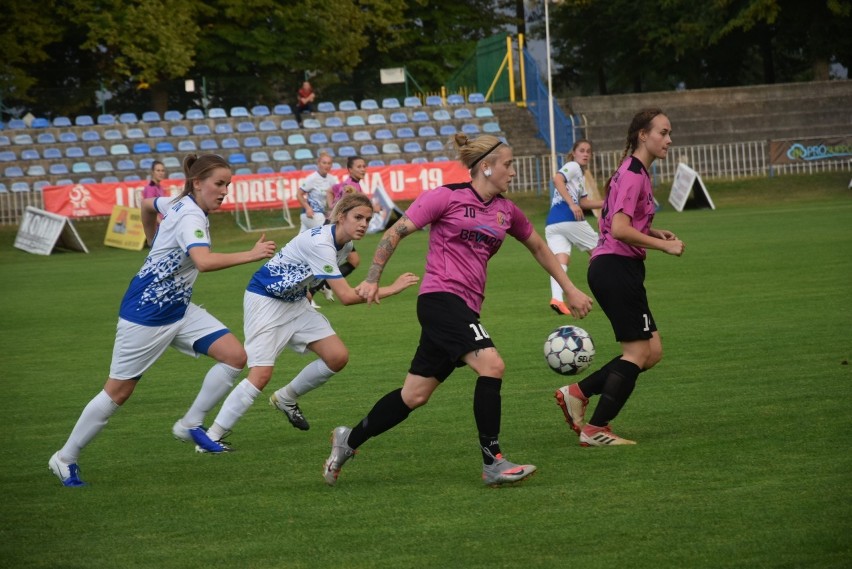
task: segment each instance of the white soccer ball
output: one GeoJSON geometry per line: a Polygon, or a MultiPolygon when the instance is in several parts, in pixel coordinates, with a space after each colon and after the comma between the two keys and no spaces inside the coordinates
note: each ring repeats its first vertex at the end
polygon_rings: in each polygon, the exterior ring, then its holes
{"type": "Polygon", "coordinates": [[[576,326],[566,325],[558,328],[551,333],[544,344],[544,354],[549,367],[556,372],[563,375],[574,375],[588,368],[594,359],[595,347],[592,339],[586,331],[576,326]]]}

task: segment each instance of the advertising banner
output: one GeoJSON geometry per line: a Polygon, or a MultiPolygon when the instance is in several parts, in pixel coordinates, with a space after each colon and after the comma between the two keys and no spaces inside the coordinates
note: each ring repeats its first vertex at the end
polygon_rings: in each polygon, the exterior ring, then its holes
{"type": "Polygon", "coordinates": [[[852,157],[852,136],[784,140],[780,141],[770,141],[770,164],[775,165],[781,165],[803,163],[852,157]]]}
{"type": "Polygon", "coordinates": [[[105,245],[123,249],[134,250],[141,250],[145,243],[145,238],[144,230],[141,219],[141,210],[137,207],[133,208],[126,206],[121,206],[115,205],[108,224],[104,241],[105,245]]]}

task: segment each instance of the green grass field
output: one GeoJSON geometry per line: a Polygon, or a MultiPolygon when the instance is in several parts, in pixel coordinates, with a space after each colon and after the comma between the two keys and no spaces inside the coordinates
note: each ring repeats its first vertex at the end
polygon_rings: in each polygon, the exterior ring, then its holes
{"type": "MultiPolygon", "coordinates": [[[[148,372],[134,395],[79,460],[88,488],[65,489],[46,468],[49,456],[63,444],[84,405],[101,389],[109,367],[118,303],[145,254],[103,247],[104,221],[75,224],[92,253],[60,253],[41,258],[12,248],[16,228],[0,228],[0,337],[2,341],[0,415],[6,438],[0,446],[0,566],[19,568],[315,568],[575,567],[580,568],[846,568],[852,563],[852,445],[845,439],[852,415],[852,191],[847,190],[849,173],[707,183],[718,210],[660,211],[654,225],[674,230],[688,245],[683,258],[649,254],[647,287],[666,351],[661,365],[642,377],[632,398],[614,424],[617,432],[640,442],[635,448],[581,449],[551,396],[566,381],[547,369],[540,349],[547,334],[563,321],[548,308],[549,282],[523,246],[510,239],[491,263],[483,320],[505,360],[502,446],[510,460],[536,463],[538,475],[518,488],[484,488],[472,411],[473,375],[467,368],[457,371],[426,405],[396,429],[368,443],[344,469],[336,488],[324,486],[320,473],[332,427],[358,422],[378,397],[401,384],[418,337],[414,289],[372,307],[323,304],[322,308],[352,352],[349,367],[301,402],[312,430],[298,432],[260,398],[229,439],[238,451],[224,456],[199,455],[171,438],[171,425],[188,407],[210,363],[170,351],[148,372]]],[[[256,265],[200,276],[194,297],[242,337],[242,292],[256,265]]],[[[386,271],[386,282],[407,269],[421,274],[427,236],[424,231],[405,240],[386,271]]],[[[230,214],[216,214],[211,221],[213,241],[220,251],[248,249],[256,237],[240,232],[230,214]]],[[[599,309],[580,323],[596,340],[599,364],[619,353],[606,319],[599,309]]],[[[309,360],[288,352],[281,358],[272,387],[278,388],[309,360]]],[[[542,232],[547,201],[530,196],[513,196],[542,232]]],[[[359,283],[379,236],[369,236],[358,245],[364,263],[350,281],[359,283]]],[[[569,274],[585,290],[586,255],[577,254],[569,274]]],[[[270,234],[282,245],[294,231],[270,234]]]]}

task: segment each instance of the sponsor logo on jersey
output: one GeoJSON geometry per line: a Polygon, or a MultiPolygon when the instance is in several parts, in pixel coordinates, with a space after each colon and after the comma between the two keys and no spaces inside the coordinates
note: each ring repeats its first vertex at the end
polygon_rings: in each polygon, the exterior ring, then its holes
{"type": "Polygon", "coordinates": [[[199,229],[196,229],[194,233],[195,237],[198,238],[203,238],[205,234],[203,233],[205,232],[199,229]]]}
{"type": "Polygon", "coordinates": [[[323,271],[330,274],[333,273],[334,269],[333,266],[329,265],[324,265],[323,267],[323,271]]]}

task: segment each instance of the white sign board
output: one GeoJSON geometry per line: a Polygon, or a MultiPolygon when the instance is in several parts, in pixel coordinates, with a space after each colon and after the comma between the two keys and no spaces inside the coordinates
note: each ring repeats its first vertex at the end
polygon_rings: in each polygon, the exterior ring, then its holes
{"type": "Polygon", "coordinates": [[[699,174],[684,163],[680,163],[676,171],[668,201],[678,212],[682,212],[685,207],[694,208],[709,208],[715,210],[715,206],[712,201],[706,188],[703,183],[699,174]],[[686,202],[692,193],[694,198],[688,203],[686,202]]]}
{"type": "Polygon", "coordinates": [[[401,217],[405,213],[395,203],[386,192],[382,186],[377,186],[373,193],[373,200],[378,203],[381,208],[379,213],[374,214],[367,231],[368,234],[376,233],[384,230],[387,226],[391,218],[393,213],[401,217]]]}
{"type": "Polygon", "coordinates": [[[399,67],[397,68],[386,68],[380,69],[380,80],[382,84],[386,84],[405,83],[405,67],[399,67]]]}
{"type": "Polygon", "coordinates": [[[28,205],[25,211],[24,216],[19,227],[14,246],[30,253],[44,255],[50,255],[56,247],[88,253],[87,249],[69,218],[42,210],[28,205]]]}

